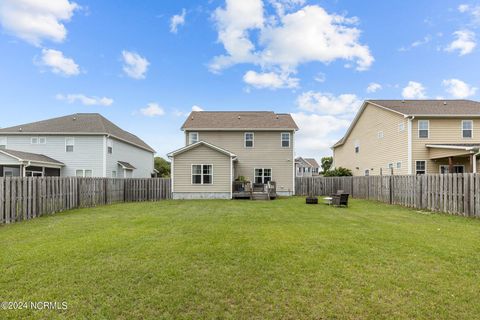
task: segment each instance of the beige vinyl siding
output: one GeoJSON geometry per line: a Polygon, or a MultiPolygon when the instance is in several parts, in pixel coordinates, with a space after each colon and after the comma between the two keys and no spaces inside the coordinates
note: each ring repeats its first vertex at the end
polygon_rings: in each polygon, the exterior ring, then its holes
{"type": "MultiPolygon", "coordinates": [[[[225,149],[237,155],[238,160],[234,166],[234,177],[243,176],[252,182],[254,179],[254,168],[272,168],[272,181],[277,182],[277,192],[294,193],[294,181],[293,177],[294,173],[294,131],[262,131],[246,130],[244,131],[199,131],[199,139],[220,147],[225,149]],[[248,148],[244,147],[244,132],[254,132],[254,148],[248,148]],[[290,147],[284,149],[281,145],[281,132],[290,132],[290,147]]],[[[188,137],[188,130],[186,133],[188,137]]]]}
{"type": "Polygon", "coordinates": [[[174,193],[184,193],[200,192],[204,193],[225,192],[230,192],[231,188],[230,181],[230,169],[231,163],[230,156],[212,149],[203,145],[197,147],[174,156],[174,193]],[[213,167],[213,184],[192,184],[191,167],[195,164],[211,164],[213,167]]]}
{"type": "MultiPolygon", "coordinates": [[[[473,119],[473,138],[463,138],[461,124],[462,120],[472,120],[471,118],[435,118],[417,117],[413,120],[412,127],[412,163],[413,173],[415,173],[415,160],[427,160],[427,173],[439,173],[439,165],[448,163],[448,159],[436,160],[429,160],[432,158],[437,158],[441,151],[432,151],[424,145],[429,144],[443,144],[480,143],[480,119],[473,119]],[[429,120],[429,138],[418,138],[418,120],[429,120]]],[[[463,158],[454,158],[454,165],[466,165],[465,169],[469,171],[470,167],[468,156],[463,158]]],[[[451,155],[455,155],[458,150],[445,150],[445,156],[451,155]]]]}
{"type": "Polygon", "coordinates": [[[365,108],[344,144],[338,147],[334,148],[334,167],[344,167],[352,170],[353,175],[358,176],[364,175],[365,168],[371,170],[369,175],[379,175],[382,168],[382,174],[390,174],[389,163],[393,163],[394,169],[394,174],[408,174],[408,169],[407,165],[408,159],[408,135],[407,120],[402,115],[368,104],[365,108]],[[355,153],[355,147],[357,141],[360,147],[359,153],[355,153]],[[404,130],[399,132],[399,124],[404,122],[404,130]],[[383,131],[383,138],[379,139],[377,133],[383,131]],[[397,169],[396,162],[401,162],[401,169],[397,169]]]}
{"type": "Polygon", "coordinates": [[[448,149],[438,148],[428,148],[429,150],[429,159],[436,159],[448,157],[453,156],[460,156],[464,155],[469,154],[469,151],[463,150],[448,149]]]}

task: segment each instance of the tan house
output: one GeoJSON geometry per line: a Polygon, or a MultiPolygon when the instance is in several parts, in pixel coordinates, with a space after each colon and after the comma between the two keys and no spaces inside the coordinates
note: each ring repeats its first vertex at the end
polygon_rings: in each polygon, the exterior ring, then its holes
{"type": "Polygon", "coordinates": [[[353,175],[408,174],[477,172],[480,145],[480,111],[480,102],[468,100],[367,100],[363,104],[343,138],[332,147],[334,156],[334,167],[346,167],[352,171],[353,175]]]}
{"type": "Polygon", "coordinates": [[[191,112],[181,129],[185,132],[185,146],[168,154],[172,161],[172,191],[174,199],[188,199],[211,198],[231,199],[234,195],[233,185],[235,180],[245,180],[254,183],[268,185],[275,181],[276,189],[276,194],[284,196],[293,195],[294,191],[295,169],[294,153],[295,133],[298,129],[291,115],[271,112],[201,112],[191,112]]]}

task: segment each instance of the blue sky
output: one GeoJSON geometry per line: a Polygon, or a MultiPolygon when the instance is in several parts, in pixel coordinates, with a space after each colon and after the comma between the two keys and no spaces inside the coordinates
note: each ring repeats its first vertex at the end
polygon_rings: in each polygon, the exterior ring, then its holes
{"type": "Polygon", "coordinates": [[[192,108],[207,110],[267,110],[292,113],[300,128],[297,138],[297,155],[319,157],[330,154],[329,146],[341,137],[362,101],[368,98],[388,99],[419,98],[445,99],[450,98],[478,99],[480,53],[476,44],[480,26],[480,1],[340,1],[274,0],[179,1],[0,0],[0,102],[2,113],[0,128],[77,112],[99,112],[123,128],[138,135],[155,148],[161,156],[181,146],[183,142],[180,126],[192,108]]]}

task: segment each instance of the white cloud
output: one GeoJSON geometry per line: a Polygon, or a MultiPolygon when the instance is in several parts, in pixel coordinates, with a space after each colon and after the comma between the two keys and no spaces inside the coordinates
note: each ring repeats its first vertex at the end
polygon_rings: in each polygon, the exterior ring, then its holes
{"type": "Polygon", "coordinates": [[[147,103],[147,107],[140,109],[140,113],[145,116],[150,117],[154,117],[161,116],[165,114],[165,112],[163,108],[159,106],[159,104],[151,102],[153,103],[147,103]]]}
{"type": "Polygon", "coordinates": [[[178,32],[178,28],[179,26],[183,26],[185,24],[186,10],[182,8],[182,12],[183,13],[172,16],[170,22],[170,32],[172,33],[176,33],[178,32]]]}
{"type": "Polygon", "coordinates": [[[462,4],[458,6],[458,8],[459,12],[464,13],[468,11],[470,7],[468,4],[462,4]]]}
{"type": "Polygon", "coordinates": [[[65,101],[71,104],[76,102],[80,102],[84,105],[91,106],[99,105],[97,106],[108,106],[112,105],[114,101],[111,98],[103,97],[87,96],[83,94],[69,94],[65,95],[61,94],[57,94],[56,97],[57,100],[65,101]]]}
{"type": "Polygon", "coordinates": [[[191,110],[194,111],[203,111],[205,110],[201,107],[197,105],[193,105],[195,106],[192,106],[191,110]]]}
{"type": "Polygon", "coordinates": [[[447,79],[449,80],[444,80],[442,81],[442,85],[446,88],[446,92],[448,93],[455,98],[463,99],[472,96],[476,93],[477,89],[476,87],[473,87],[465,82],[458,79],[447,79]]]}
{"type": "Polygon", "coordinates": [[[462,13],[467,13],[471,15],[473,19],[473,24],[480,24],[480,5],[473,6],[466,4],[462,4],[458,6],[458,11],[462,13]]]}
{"type": "Polygon", "coordinates": [[[295,121],[300,128],[298,132],[295,136],[296,140],[295,145],[297,155],[313,157],[313,156],[317,157],[323,155],[331,154],[330,147],[338,140],[337,137],[345,132],[349,125],[350,121],[343,119],[339,119],[330,115],[306,114],[302,112],[294,113],[292,115],[295,121]]]}
{"type": "Polygon", "coordinates": [[[60,51],[52,49],[42,49],[42,55],[38,63],[39,65],[49,67],[53,73],[58,74],[65,76],[74,76],[80,74],[80,69],[73,59],[65,57],[63,53],[60,51]]]}
{"type": "Polygon", "coordinates": [[[424,99],[426,98],[425,89],[423,85],[421,83],[413,81],[409,81],[407,86],[403,89],[402,94],[403,98],[408,99],[424,99]]]}
{"type": "Polygon", "coordinates": [[[320,72],[314,77],[314,80],[320,83],[322,83],[326,81],[326,75],[324,73],[320,72]]]}
{"type": "Polygon", "coordinates": [[[382,89],[382,85],[377,83],[372,82],[372,83],[369,84],[366,90],[369,93],[375,93],[377,91],[382,89]]]}
{"type": "Polygon", "coordinates": [[[358,110],[362,103],[362,101],[354,94],[343,94],[336,96],[329,93],[325,93],[310,91],[301,94],[297,99],[297,104],[300,109],[311,112],[331,115],[352,114],[358,110]]]}
{"type": "Polygon", "coordinates": [[[462,56],[470,53],[475,49],[476,45],[475,33],[472,31],[464,29],[466,30],[459,30],[454,32],[453,34],[456,38],[449,46],[444,49],[450,52],[459,51],[459,55],[462,56]]]}
{"type": "Polygon", "coordinates": [[[0,22],[3,28],[9,33],[14,35],[23,40],[36,46],[40,46],[43,40],[49,40],[57,42],[62,42],[66,37],[67,31],[63,23],[69,21],[73,15],[75,10],[80,8],[76,3],[65,0],[0,0],[0,22]]]}
{"type": "Polygon", "coordinates": [[[298,88],[299,84],[299,79],[290,77],[288,73],[280,73],[270,72],[258,73],[251,70],[246,72],[243,78],[244,82],[254,87],[259,89],[264,88],[274,89],[287,88],[298,88]]]}
{"type": "MultiPolygon", "coordinates": [[[[279,68],[285,72],[294,72],[300,64],[317,61],[327,64],[338,59],[342,59],[356,63],[358,70],[367,70],[374,60],[367,45],[360,44],[359,39],[361,31],[354,26],[358,19],[335,14],[329,14],[324,9],[317,5],[306,6],[299,10],[283,15],[277,13],[277,17],[264,17],[264,3],[260,0],[226,0],[226,8],[217,8],[213,16],[218,32],[218,41],[223,44],[226,54],[214,57],[209,66],[212,72],[218,72],[233,65],[241,63],[249,63],[260,66],[264,69],[279,68]],[[252,30],[258,33],[258,37],[251,37],[252,30]]],[[[277,3],[303,4],[303,1],[272,1],[277,3]]]]}
{"type": "Polygon", "coordinates": [[[130,77],[136,79],[144,79],[150,63],[149,63],[147,59],[141,56],[137,53],[124,50],[122,53],[123,63],[124,63],[123,67],[123,71],[130,77]]]}

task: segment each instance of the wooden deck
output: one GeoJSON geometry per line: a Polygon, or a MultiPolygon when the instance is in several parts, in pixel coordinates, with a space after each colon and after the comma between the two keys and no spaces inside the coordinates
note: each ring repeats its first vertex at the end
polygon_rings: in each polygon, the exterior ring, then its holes
{"type": "Polygon", "coordinates": [[[267,184],[258,184],[254,183],[253,186],[250,182],[236,181],[233,184],[233,190],[232,195],[233,199],[239,199],[262,200],[272,200],[277,197],[276,190],[276,182],[270,182],[267,184]]]}

